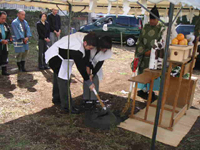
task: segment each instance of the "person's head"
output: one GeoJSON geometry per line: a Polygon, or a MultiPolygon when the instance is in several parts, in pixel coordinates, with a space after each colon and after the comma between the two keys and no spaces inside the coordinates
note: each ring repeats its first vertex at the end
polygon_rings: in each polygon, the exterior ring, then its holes
{"type": "Polygon", "coordinates": [[[6,22],[7,15],[6,12],[2,11],[0,11],[0,24],[2,24],[6,22]]]}
{"type": "Polygon", "coordinates": [[[83,41],[83,45],[86,50],[90,50],[94,49],[97,45],[97,38],[95,33],[93,32],[88,33],[84,38],[83,41]]]}
{"type": "Polygon", "coordinates": [[[58,9],[54,8],[52,10],[52,14],[55,15],[58,13],[58,9]]]}
{"type": "MultiPolygon", "coordinates": [[[[158,19],[156,18],[151,14],[150,15],[150,25],[152,26],[156,26],[158,23],[158,19]]],[[[156,4],[151,10],[152,13],[159,18],[160,18],[159,13],[157,9],[156,4]]]]}
{"type": "Polygon", "coordinates": [[[46,13],[41,13],[43,14],[40,14],[39,18],[40,18],[42,22],[45,22],[47,18],[47,17],[46,13]]]}
{"type": "Polygon", "coordinates": [[[23,21],[25,18],[25,11],[23,10],[19,10],[17,15],[20,21],[23,21]]]}
{"type": "Polygon", "coordinates": [[[106,52],[107,50],[112,48],[112,39],[108,36],[102,36],[104,37],[99,37],[98,40],[97,46],[97,50],[100,51],[106,52]]]}

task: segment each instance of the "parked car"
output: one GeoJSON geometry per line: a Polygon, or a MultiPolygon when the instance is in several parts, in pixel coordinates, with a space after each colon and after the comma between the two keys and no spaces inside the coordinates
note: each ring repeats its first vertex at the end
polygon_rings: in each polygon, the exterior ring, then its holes
{"type": "Polygon", "coordinates": [[[92,22],[94,22],[99,19],[106,16],[106,14],[96,14],[95,17],[92,17],[92,22]]]}
{"type": "MultiPolygon", "coordinates": [[[[181,24],[179,24],[176,28],[177,33],[180,34],[178,33],[183,33],[184,35],[185,36],[189,34],[191,33],[189,32],[194,32],[195,25],[181,24]]],[[[199,55],[198,54],[196,61],[196,67],[197,65],[200,66],[200,55],[199,55]]],[[[200,54],[200,46],[199,44],[198,47],[197,52],[200,54]]]]}
{"type": "Polygon", "coordinates": [[[141,31],[142,25],[142,17],[140,17],[136,18],[135,16],[131,15],[120,15],[117,17],[114,15],[108,15],[99,19],[93,23],[86,25],[82,26],[79,31],[89,33],[87,32],[93,31],[98,35],[103,36],[101,35],[106,35],[111,37],[113,41],[117,41],[120,42],[121,40],[121,34],[123,42],[125,42],[127,46],[133,46],[135,45],[141,31]],[[107,26],[107,31],[103,30],[103,28],[106,24],[107,26]]]}

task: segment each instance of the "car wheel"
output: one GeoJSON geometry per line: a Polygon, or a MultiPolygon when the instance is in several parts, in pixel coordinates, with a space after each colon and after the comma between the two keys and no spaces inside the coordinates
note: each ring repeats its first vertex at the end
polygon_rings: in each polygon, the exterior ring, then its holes
{"type": "Polygon", "coordinates": [[[134,37],[128,37],[126,40],[126,45],[130,47],[134,46],[136,43],[136,41],[134,37]]]}

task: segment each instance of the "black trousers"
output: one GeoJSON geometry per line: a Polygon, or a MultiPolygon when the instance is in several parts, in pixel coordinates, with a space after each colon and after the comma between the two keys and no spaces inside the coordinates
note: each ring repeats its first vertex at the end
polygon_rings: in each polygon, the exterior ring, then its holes
{"type": "Polygon", "coordinates": [[[38,62],[38,67],[41,68],[48,66],[47,65],[45,62],[45,53],[47,49],[47,42],[45,40],[39,39],[38,44],[39,49],[38,62]]]}
{"type": "Polygon", "coordinates": [[[8,63],[8,54],[9,53],[0,55],[0,66],[6,66],[8,63]]]}
{"type": "Polygon", "coordinates": [[[61,103],[61,107],[64,109],[67,109],[68,111],[69,107],[69,98],[68,96],[70,93],[70,105],[71,107],[74,106],[71,96],[71,90],[68,95],[68,91],[68,81],[70,86],[70,80],[66,80],[59,78],[57,74],[55,73],[54,72],[53,85],[53,96],[52,94],[53,98],[53,103],[61,103]]]}

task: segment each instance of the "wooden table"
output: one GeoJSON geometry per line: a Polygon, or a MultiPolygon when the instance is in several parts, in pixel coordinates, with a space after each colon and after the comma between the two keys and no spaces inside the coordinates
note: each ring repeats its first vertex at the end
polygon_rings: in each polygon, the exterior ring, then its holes
{"type": "MultiPolygon", "coordinates": [[[[194,60],[193,62],[191,57],[181,62],[169,61],[169,67],[167,72],[166,73],[166,78],[164,87],[164,91],[162,101],[161,109],[160,113],[159,126],[166,129],[171,130],[173,130],[173,127],[178,121],[186,112],[188,107],[188,102],[186,101],[184,102],[184,106],[179,110],[177,110],[177,106],[178,98],[179,96],[182,83],[183,75],[189,72],[191,72],[191,69],[193,69],[194,65],[193,66],[194,60]],[[172,68],[176,66],[181,66],[180,76],[178,78],[178,82],[175,89],[177,90],[175,95],[174,98],[172,108],[165,107],[165,104],[167,99],[167,95],[170,85],[170,76],[172,68]],[[162,122],[163,114],[164,110],[170,111],[172,112],[169,126],[165,126],[161,124],[162,122]]],[[[154,80],[161,76],[161,70],[155,70],[145,69],[143,73],[137,76],[130,78],[129,81],[134,82],[135,82],[135,87],[133,93],[133,100],[131,113],[130,118],[132,118],[145,122],[152,124],[154,124],[154,122],[148,120],[147,115],[148,117],[148,111],[150,106],[154,107],[158,107],[154,104],[151,104],[153,88],[154,80]],[[149,94],[147,102],[146,110],[145,111],[144,118],[140,118],[134,115],[136,97],[137,93],[137,89],[138,83],[146,84],[149,83],[150,85],[149,94]]],[[[188,84],[188,90],[185,91],[189,91],[190,83],[189,81],[188,84]]],[[[191,80],[191,79],[192,78],[188,79],[191,80]]],[[[187,97],[186,100],[188,100],[187,97]]],[[[188,93],[187,96],[188,98],[188,93]]]]}

